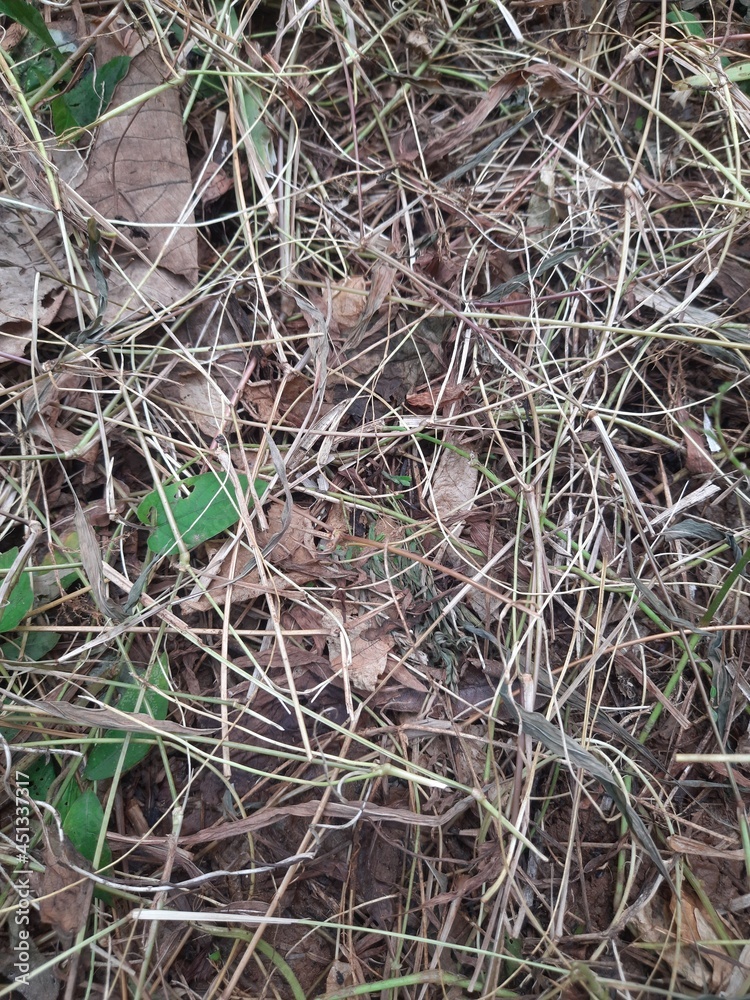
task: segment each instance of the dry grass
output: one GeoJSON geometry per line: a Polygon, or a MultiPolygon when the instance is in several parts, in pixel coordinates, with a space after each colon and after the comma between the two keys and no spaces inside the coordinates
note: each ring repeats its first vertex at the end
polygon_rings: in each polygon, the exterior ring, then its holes
{"type": "MultiPolygon", "coordinates": [[[[10,950],[19,938],[19,869],[33,868],[41,904],[30,911],[32,982],[24,996],[241,997],[621,997],[750,996],[747,704],[747,398],[750,101],[742,77],[749,49],[742,5],[556,3],[279,3],[256,8],[155,2],[114,10],[156,56],[161,90],[179,96],[190,176],[160,263],[178,246],[198,256],[142,290],[142,311],[117,309],[137,280],[131,263],[150,253],[149,222],[128,201],[88,202],[55,157],[46,103],[19,95],[12,57],[4,55],[4,211],[42,189],[59,253],[37,238],[66,302],[49,320],[29,281],[35,315],[1,333],[3,450],[1,499],[6,600],[33,577],[35,606],[7,636],[1,682],[5,763],[2,921],[10,950]],[[216,537],[155,559],[136,509],[149,494],[213,469],[238,516],[216,537]],[[30,768],[52,783],[33,808],[28,856],[15,838],[12,799],[30,768]],[[98,779],[90,761],[113,746],[113,776],[98,779]],[[146,733],[154,747],[134,768],[131,742],[146,733]],[[89,794],[87,816],[70,804],[89,794]]],[[[163,166],[163,199],[179,187],[166,138],[141,148],[163,166]]],[[[114,11],[99,2],[72,9],[82,19],[114,11]]],[[[82,151],[102,152],[90,130],[76,140],[82,151]]],[[[123,138],[101,168],[114,177],[123,138]]]]}

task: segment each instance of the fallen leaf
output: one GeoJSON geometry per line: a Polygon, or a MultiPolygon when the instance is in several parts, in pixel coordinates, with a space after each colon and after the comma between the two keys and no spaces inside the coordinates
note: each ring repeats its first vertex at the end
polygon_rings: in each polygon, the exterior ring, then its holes
{"type": "Polygon", "coordinates": [[[435,511],[441,522],[448,527],[452,534],[457,536],[463,528],[463,520],[456,524],[460,516],[468,513],[473,505],[479,473],[475,465],[464,455],[449,449],[445,449],[439,461],[437,469],[433,477],[431,487],[432,501],[435,511]]]}
{"type": "Polygon", "coordinates": [[[389,655],[393,648],[393,642],[389,634],[373,623],[371,617],[363,621],[357,618],[349,618],[345,626],[351,649],[351,662],[344,653],[339,630],[332,631],[328,641],[331,666],[336,671],[345,670],[354,689],[371,692],[375,690],[381,676],[386,669],[389,655]]]}
{"type": "MultiPolygon", "coordinates": [[[[153,313],[174,303],[193,288],[198,276],[197,239],[192,210],[192,181],[184,137],[178,88],[159,89],[171,72],[151,47],[133,56],[127,76],[118,84],[113,104],[117,107],[129,106],[127,110],[106,119],[97,129],[86,176],[74,186],[79,196],[130,238],[133,233],[146,233],[141,258],[117,249],[113,254],[115,265],[108,274],[109,300],[104,316],[105,324],[129,316],[153,313]],[[158,91],[144,101],[143,96],[152,91],[158,91]]],[[[98,39],[96,57],[98,66],[126,52],[127,34],[121,30],[98,39]]]]}
{"type": "Polygon", "coordinates": [[[680,978],[694,988],[717,995],[724,990],[732,974],[734,963],[717,942],[717,933],[695,899],[688,891],[681,894],[681,910],[678,916],[675,910],[674,898],[667,904],[658,896],[650,900],[631,920],[631,927],[648,945],[658,945],[660,955],[675,971],[680,978]],[[674,932],[679,929],[679,940],[674,932]]]}
{"type": "Polygon", "coordinates": [[[243,390],[242,399],[259,421],[291,426],[297,428],[301,427],[310,409],[313,399],[310,378],[296,372],[281,383],[277,380],[262,380],[248,383],[243,390]]]}
{"type": "Polygon", "coordinates": [[[48,326],[54,319],[66,294],[67,266],[63,242],[58,225],[34,195],[28,189],[14,194],[24,203],[24,209],[17,209],[4,204],[0,205],[0,285],[2,292],[0,299],[0,354],[22,357],[31,335],[32,322],[36,321],[42,327],[48,326]]]}
{"type": "Polygon", "coordinates": [[[334,286],[331,291],[331,317],[340,331],[345,332],[352,329],[357,324],[365,309],[367,296],[367,282],[363,276],[350,276],[338,285],[334,286]]]}
{"type": "MultiPolygon", "coordinates": [[[[207,611],[215,602],[221,605],[225,600],[228,584],[233,581],[231,599],[233,604],[250,601],[265,591],[260,582],[253,555],[244,544],[235,558],[234,551],[238,542],[231,540],[220,548],[200,576],[197,584],[183,605],[190,611],[207,611]],[[248,573],[247,568],[252,562],[253,567],[248,573]]],[[[318,559],[313,517],[302,508],[293,505],[289,523],[278,543],[268,555],[268,561],[296,583],[301,585],[320,578],[323,569],[318,559]]],[[[273,503],[267,511],[268,531],[257,533],[257,542],[260,549],[283,527],[283,503],[273,503]]]]}
{"type": "Polygon", "coordinates": [[[406,41],[406,45],[410,48],[421,54],[425,58],[431,58],[433,50],[427,35],[423,31],[417,30],[411,30],[407,36],[406,41]]]}
{"type": "Polygon", "coordinates": [[[434,389],[430,387],[424,390],[408,394],[405,401],[412,409],[433,410],[439,401],[441,406],[462,400],[467,394],[467,383],[461,383],[457,385],[451,382],[445,387],[439,386],[434,389]]]}
{"type": "Polygon", "coordinates": [[[327,996],[334,993],[343,1000],[347,1000],[351,995],[346,988],[358,985],[354,979],[352,966],[348,963],[337,960],[332,963],[327,976],[326,981],[325,995],[327,996]]]}
{"type": "Polygon", "coordinates": [[[50,841],[44,851],[45,869],[35,880],[35,889],[38,895],[39,915],[42,922],[50,924],[63,940],[70,939],[85,926],[89,916],[94,882],[70,868],[70,862],[81,868],[86,868],[88,863],[67,840],[63,844],[51,846],[55,841],[50,841]]]}
{"type": "Polygon", "coordinates": [[[746,944],[743,948],[738,960],[730,976],[725,992],[726,998],[739,998],[747,995],[748,981],[750,978],[750,944],[746,944]]]}
{"type": "MultiPolygon", "coordinates": [[[[186,211],[191,201],[192,183],[183,130],[179,93],[176,87],[163,90],[143,102],[143,95],[160,86],[170,71],[150,47],[133,58],[126,78],[118,85],[115,96],[118,108],[133,103],[127,111],[114,115],[98,127],[94,147],[89,157],[87,177],[77,191],[106,216],[137,228],[147,225],[148,241],[145,251],[150,261],[173,274],[183,276],[193,283],[197,280],[197,239],[192,212],[186,211]]],[[[104,63],[125,51],[118,35],[106,35],[97,43],[97,63],[104,63]]]]}
{"type": "Polygon", "coordinates": [[[193,369],[175,371],[176,396],[184,408],[186,421],[195,424],[204,435],[213,438],[222,431],[231,413],[230,401],[224,392],[215,384],[214,380],[201,371],[193,369]]]}

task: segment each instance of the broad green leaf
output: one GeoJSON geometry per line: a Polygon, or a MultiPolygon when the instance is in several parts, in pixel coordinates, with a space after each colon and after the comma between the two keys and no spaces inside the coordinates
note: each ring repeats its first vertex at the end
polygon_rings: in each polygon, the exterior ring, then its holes
{"type": "MultiPolygon", "coordinates": [[[[117,56],[91,73],[87,74],[68,92],[52,102],[53,108],[57,101],[63,102],[74,124],[84,128],[92,124],[108,108],[117,85],[127,74],[131,60],[129,56],[117,56]]],[[[57,117],[55,121],[56,134],[63,134],[57,128],[57,117]]]]}
{"type": "Polygon", "coordinates": [[[75,777],[70,777],[63,785],[61,791],[54,804],[60,816],[62,822],[64,823],[68,813],[75,803],[82,796],[82,791],[75,777]]]}
{"type": "Polygon", "coordinates": [[[67,133],[77,128],[77,124],[68,106],[65,96],[58,95],[51,99],[49,104],[52,115],[54,131],[56,136],[63,136],[67,133]]]}
{"type": "MultiPolygon", "coordinates": [[[[0,613],[0,633],[10,631],[16,628],[20,622],[31,609],[33,602],[33,595],[30,575],[22,572],[12,589],[5,607],[0,613]]],[[[0,555],[0,570],[10,570],[20,550],[16,547],[0,555]]]]}
{"type": "MultiPolygon", "coordinates": [[[[168,699],[158,692],[169,690],[165,657],[159,657],[153,664],[148,680],[160,690],[147,690],[140,700],[141,686],[135,683],[124,687],[116,706],[119,711],[128,712],[140,711],[148,714],[156,720],[165,720],[168,709],[168,699]]],[[[105,780],[114,776],[120,765],[126,733],[119,730],[106,730],[101,741],[91,751],[83,776],[90,780],[105,780]]],[[[154,736],[130,733],[120,772],[125,773],[145,758],[154,743],[154,736]]]]}
{"type": "MultiPolygon", "coordinates": [[[[78,851],[89,861],[93,861],[104,820],[103,808],[93,791],[89,790],[82,794],[71,806],[63,823],[63,830],[78,851]]],[[[105,866],[111,862],[111,853],[109,847],[105,844],[100,856],[100,863],[105,866]]]]}
{"type": "Polygon", "coordinates": [[[64,59],[38,10],[32,5],[24,0],[0,0],[0,13],[4,14],[23,26],[37,38],[50,48],[51,53],[57,64],[61,65],[64,59]]]}
{"type": "Polygon", "coordinates": [[[690,11],[674,10],[667,13],[666,18],[667,22],[683,27],[686,34],[694,37],[705,38],[705,32],[699,18],[690,11]]]}
{"type": "Polygon", "coordinates": [[[53,632],[30,632],[16,639],[7,641],[0,646],[0,655],[4,660],[13,661],[23,659],[36,662],[40,660],[52,649],[56,646],[60,639],[60,634],[53,632]]]}
{"type": "MultiPolygon", "coordinates": [[[[233,484],[227,475],[220,477],[213,472],[207,472],[163,487],[163,492],[177,528],[188,551],[235,524],[240,518],[233,484]]],[[[148,546],[151,551],[164,554],[172,554],[179,548],[167,516],[167,512],[157,491],[153,491],[144,498],[137,510],[137,515],[142,523],[152,525],[154,529],[148,540],[148,546]]],[[[259,480],[254,483],[258,497],[262,496],[267,484],[259,480]]],[[[239,475],[241,489],[246,492],[248,485],[247,476],[239,475]]]]}
{"type": "Polygon", "coordinates": [[[31,799],[46,801],[48,796],[49,790],[57,775],[55,767],[51,760],[46,760],[40,756],[29,768],[27,774],[29,795],[31,799]]]}

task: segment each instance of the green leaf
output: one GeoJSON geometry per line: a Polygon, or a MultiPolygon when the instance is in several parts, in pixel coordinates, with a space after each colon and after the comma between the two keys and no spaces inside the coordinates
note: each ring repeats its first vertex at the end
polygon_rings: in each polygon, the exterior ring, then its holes
{"type": "Polygon", "coordinates": [[[248,129],[248,135],[261,166],[266,173],[270,172],[274,165],[273,138],[268,128],[263,121],[264,108],[267,102],[263,93],[256,85],[242,81],[242,101],[245,121],[248,129]]]}
{"type": "MultiPolygon", "coordinates": [[[[116,86],[127,74],[132,59],[127,56],[117,56],[91,73],[85,75],[69,92],[52,102],[63,101],[67,110],[75,125],[84,128],[92,124],[108,107],[112,99],[116,86]]],[[[57,132],[57,118],[54,124],[57,132]]]]}
{"type": "Polygon", "coordinates": [[[50,48],[51,53],[58,66],[64,62],[64,57],[59,51],[56,44],[41,15],[35,7],[23,0],[0,0],[0,13],[4,14],[23,26],[37,38],[50,48]]]}
{"type": "MultiPolygon", "coordinates": [[[[208,472],[162,487],[176,527],[188,552],[238,522],[240,516],[233,486],[227,475],[220,477],[213,472],[208,472]]],[[[154,491],[144,498],[137,510],[137,515],[142,523],[152,525],[154,529],[148,540],[148,546],[151,551],[164,554],[172,554],[179,548],[167,516],[167,511],[158,492],[154,491]]],[[[267,484],[257,479],[254,487],[259,498],[263,495],[267,484]]],[[[243,492],[247,490],[248,482],[246,475],[238,475],[243,492]]]]}
{"type": "Polygon", "coordinates": [[[60,639],[60,634],[53,632],[30,632],[16,639],[7,641],[0,646],[0,655],[5,660],[13,660],[17,661],[23,659],[35,662],[39,661],[52,649],[56,646],[60,639]]]}
{"type": "MultiPolygon", "coordinates": [[[[166,657],[158,657],[154,663],[148,679],[159,690],[147,690],[139,700],[142,688],[137,682],[124,687],[116,707],[123,712],[133,712],[137,709],[148,714],[156,720],[165,720],[168,709],[168,699],[158,692],[170,689],[166,669],[166,657]]],[[[83,777],[90,780],[105,780],[113,777],[119,768],[127,733],[119,730],[108,730],[103,734],[102,742],[97,744],[90,753],[83,777]]],[[[130,733],[121,768],[123,774],[141,762],[154,744],[154,737],[130,733]]]]}
{"type": "Polygon", "coordinates": [[[41,756],[30,766],[27,773],[29,794],[31,799],[46,801],[50,788],[56,777],[56,769],[51,760],[46,760],[41,756]]]}
{"type": "Polygon", "coordinates": [[[705,38],[705,33],[699,18],[691,12],[680,10],[669,11],[666,17],[667,22],[673,24],[681,26],[684,30],[686,34],[694,37],[705,38]]]}
{"type": "Polygon", "coordinates": [[[50,102],[50,108],[52,115],[54,131],[56,136],[62,136],[71,131],[77,129],[77,124],[67,104],[65,96],[56,96],[50,102]]]}
{"type": "MultiPolygon", "coordinates": [[[[89,790],[79,797],[70,808],[63,823],[63,830],[78,851],[89,861],[93,861],[104,820],[103,808],[93,791],[89,790]]],[[[111,862],[111,852],[105,843],[100,856],[100,863],[105,866],[111,862]]]]}
{"type": "Polygon", "coordinates": [[[82,791],[74,776],[66,780],[54,805],[59,814],[63,825],[69,812],[75,803],[82,796],[82,791]]]}
{"type": "MultiPolygon", "coordinates": [[[[30,575],[22,572],[17,582],[11,591],[6,605],[0,614],[0,633],[10,631],[16,628],[20,622],[30,610],[33,604],[33,595],[30,575]]],[[[16,547],[0,555],[0,570],[10,570],[20,550],[16,547]]]]}

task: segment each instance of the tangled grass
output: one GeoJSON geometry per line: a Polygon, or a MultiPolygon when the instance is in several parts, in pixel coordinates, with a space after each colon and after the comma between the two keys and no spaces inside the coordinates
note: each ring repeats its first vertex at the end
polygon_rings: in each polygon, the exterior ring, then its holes
{"type": "MultiPolygon", "coordinates": [[[[99,124],[55,137],[44,92],[23,93],[17,50],[3,46],[3,211],[32,230],[37,260],[13,294],[34,304],[27,319],[3,324],[1,496],[5,609],[31,602],[17,622],[5,617],[1,684],[5,767],[3,924],[9,951],[26,941],[32,973],[23,995],[170,997],[551,997],[743,996],[749,993],[746,638],[748,305],[747,38],[743,4],[516,2],[173,4],[74,5],[79,60],[87,37],[117,37],[129,56],[159,70],[100,114],[99,124]],[[27,940],[18,872],[29,867],[35,887],[27,940]],[[32,817],[28,850],[17,838],[19,807],[32,817]]],[[[7,959],[0,997],[19,985],[7,959]]]]}

